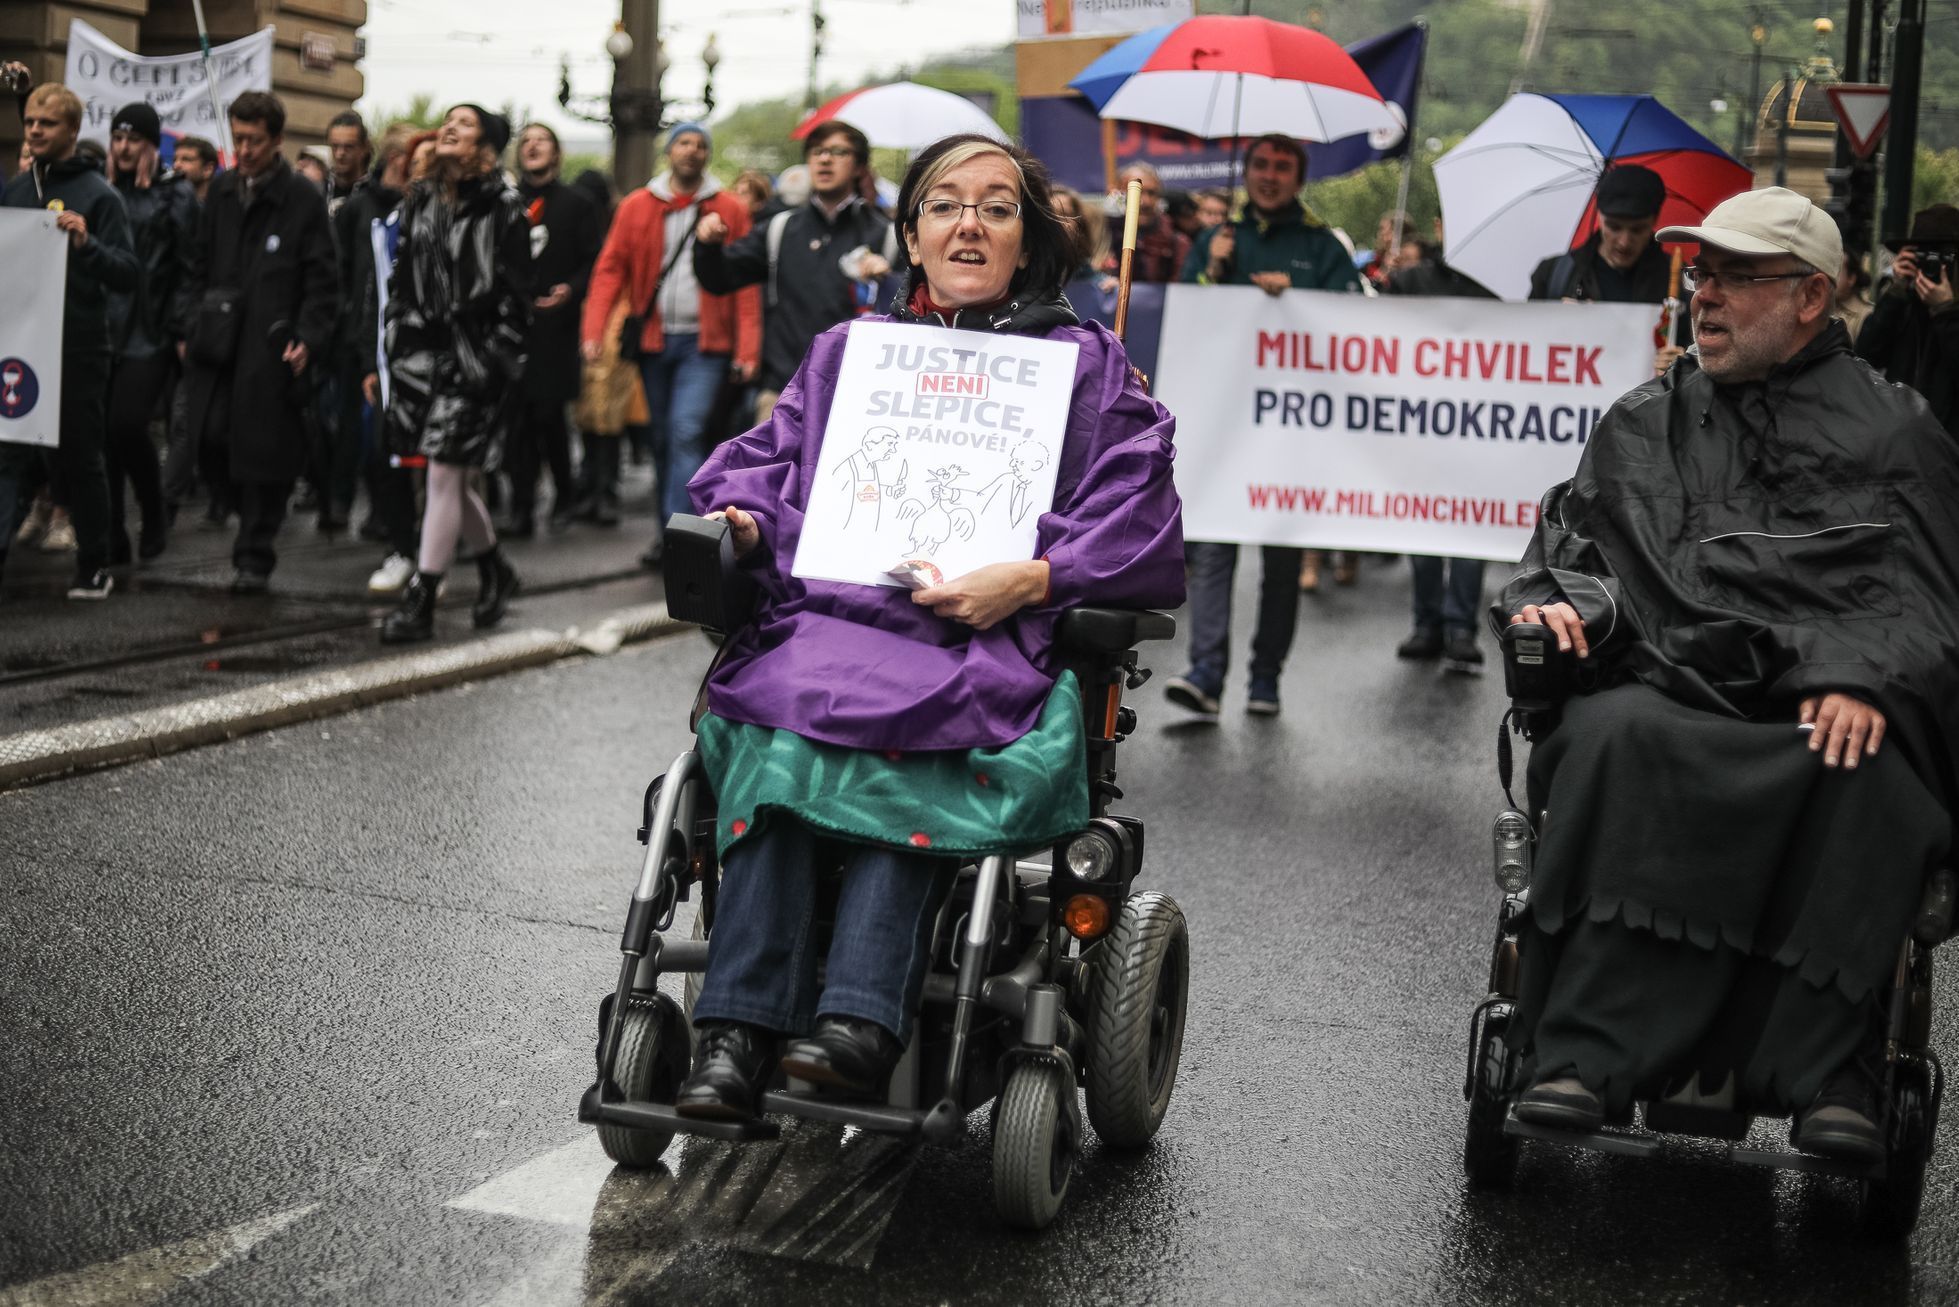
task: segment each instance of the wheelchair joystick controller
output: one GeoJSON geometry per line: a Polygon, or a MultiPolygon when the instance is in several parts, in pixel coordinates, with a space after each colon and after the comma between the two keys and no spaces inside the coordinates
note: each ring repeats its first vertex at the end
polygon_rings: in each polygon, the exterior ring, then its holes
{"type": "Polygon", "coordinates": [[[1505,687],[1515,710],[1527,713],[1547,712],[1557,707],[1570,693],[1570,660],[1559,650],[1557,638],[1548,628],[1539,624],[1519,623],[1505,627],[1501,637],[1505,687]]]}

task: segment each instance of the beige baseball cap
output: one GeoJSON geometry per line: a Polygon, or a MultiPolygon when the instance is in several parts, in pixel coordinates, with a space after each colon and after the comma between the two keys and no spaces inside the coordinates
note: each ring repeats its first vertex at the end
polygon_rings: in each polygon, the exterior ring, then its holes
{"type": "Polygon", "coordinates": [[[1840,231],[1830,216],[1804,196],[1781,186],[1746,191],[1725,200],[1708,213],[1702,226],[1667,226],[1656,234],[1664,242],[1697,242],[1740,255],[1791,255],[1821,271],[1835,275],[1842,265],[1843,247],[1840,231]]]}

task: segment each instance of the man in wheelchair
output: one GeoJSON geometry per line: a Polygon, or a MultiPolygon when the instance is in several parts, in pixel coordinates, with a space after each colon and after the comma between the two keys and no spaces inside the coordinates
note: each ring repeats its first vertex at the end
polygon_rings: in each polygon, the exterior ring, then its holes
{"type": "Polygon", "coordinates": [[[1595,430],[1574,479],[1546,494],[1530,551],[1491,611],[1495,624],[1542,624],[1555,640],[1574,692],[1540,721],[1527,778],[1536,849],[1522,925],[1510,1046],[1524,1057],[1518,1120],[1585,1132],[1693,1081],[1757,1114],[1796,1115],[1793,1142],[1802,1151],[1867,1162],[1884,1157],[1877,1071],[1881,1012],[1923,884],[1951,852],[1959,717],[1959,452],[1914,391],[1890,384],[1853,357],[1844,327],[1829,316],[1842,243],[1830,218],[1804,198],[1777,187],[1729,199],[1699,227],[1665,229],[1660,239],[1700,243],[1691,274],[1695,347],[1663,376],[1623,396],[1595,430]]]}

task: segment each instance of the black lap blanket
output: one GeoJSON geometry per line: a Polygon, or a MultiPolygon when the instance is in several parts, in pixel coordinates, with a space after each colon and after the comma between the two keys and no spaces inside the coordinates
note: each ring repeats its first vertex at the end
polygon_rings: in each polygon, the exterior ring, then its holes
{"type": "Polygon", "coordinates": [[[1573,919],[1621,923],[1710,949],[1721,944],[1795,968],[1813,986],[1835,985],[1847,998],[1858,1001],[1887,981],[1927,874],[1949,847],[1951,822],[1936,798],[1896,749],[1885,749],[1853,770],[1825,768],[1791,721],[1755,723],[1689,707],[1637,683],[1573,698],[1559,727],[1533,751],[1528,776],[1533,813],[1542,815],[1530,913],[1540,927],[1554,934],[1573,919]]]}

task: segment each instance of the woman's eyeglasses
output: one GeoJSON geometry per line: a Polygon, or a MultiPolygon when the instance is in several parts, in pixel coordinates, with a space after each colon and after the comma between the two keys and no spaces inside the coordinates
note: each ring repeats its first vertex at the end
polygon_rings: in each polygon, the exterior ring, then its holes
{"type": "Polygon", "coordinates": [[[975,210],[981,222],[988,227],[1005,227],[1018,221],[1021,211],[1021,204],[999,200],[989,200],[971,204],[963,204],[949,199],[938,198],[921,201],[916,208],[921,221],[948,226],[959,221],[967,209],[975,210]]]}

